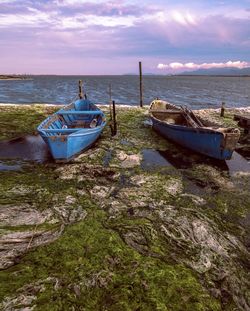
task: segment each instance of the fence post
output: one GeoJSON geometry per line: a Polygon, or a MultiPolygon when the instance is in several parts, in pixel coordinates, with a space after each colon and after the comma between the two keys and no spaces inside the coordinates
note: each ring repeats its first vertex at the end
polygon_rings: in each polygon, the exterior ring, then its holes
{"type": "Polygon", "coordinates": [[[113,135],[111,136],[115,136],[117,133],[117,125],[116,116],[116,112],[115,101],[112,101],[113,115],[112,117],[113,121],[113,135]]]}
{"type": "Polygon", "coordinates": [[[82,85],[83,85],[82,80],[79,80],[79,98],[82,99],[83,98],[82,85]]]}
{"type": "Polygon", "coordinates": [[[140,86],[140,107],[143,107],[143,97],[142,82],[142,64],[140,60],[139,65],[139,70],[140,86]]]}
{"type": "Polygon", "coordinates": [[[225,102],[222,102],[221,107],[220,117],[224,117],[225,107],[225,102]]]}

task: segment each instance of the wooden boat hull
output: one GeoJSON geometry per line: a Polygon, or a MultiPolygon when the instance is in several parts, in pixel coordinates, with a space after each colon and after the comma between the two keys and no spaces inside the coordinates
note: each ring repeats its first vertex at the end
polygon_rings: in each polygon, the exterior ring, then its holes
{"type": "Polygon", "coordinates": [[[55,160],[67,160],[78,154],[83,151],[90,147],[99,137],[103,129],[98,129],[98,131],[87,133],[83,130],[78,132],[74,135],[70,135],[66,137],[62,137],[58,136],[52,138],[52,137],[45,136],[41,134],[41,136],[47,145],[52,155],[55,160]]]}
{"type": "Polygon", "coordinates": [[[79,100],[74,103],[58,111],[46,119],[38,126],[37,130],[47,145],[53,157],[57,161],[63,161],[68,160],[91,146],[99,137],[106,124],[105,116],[103,112],[87,100],[79,100]],[[99,117],[98,125],[92,128],[88,126],[87,128],[82,125],[85,124],[89,124],[92,119],[99,117]],[[73,126],[74,122],[80,122],[82,126],[76,125],[73,126]],[[89,110],[86,110],[86,106],[89,110]]]}
{"type": "MultiPolygon", "coordinates": [[[[231,158],[233,152],[240,135],[239,131],[233,128],[231,132],[230,129],[223,129],[217,130],[212,128],[206,127],[197,127],[195,128],[184,125],[175,124],[171,124],[166,121],[158,119],[159,112],[154,113],[150,113],[153,125],[153,129],[160,133],[164,137],[178,144],[194,151],[216,159],[222,160],[226,160],[231,158]]],[[[180,110],[175,106],[176,110],[169,113],[170,116],[174,116],[174,114],[180,114],[180,110]]],[[[167,108],[165,112],[161,108],[160,113],[167,112],[167,108]]],[[[170,104],[172,109],[174,106],[170,104]]],[[[152,112],[152,104],[151,106],[151,110],[152,112]]],[[[158,110],[153,110],[154,112],[158,110]]]]}
{"type": "Polygon", "coordinates": [[[233,150],[221,148],[224,138],[222,133],[212,133],[208,131],[204,130],[200,130],[194,129],[178,126],[174,126],[168,125],[162,122],[153,119],[153,128],[163,136],[168,139],[196,152],[206,155],[210,157],[222,160],[229,159],[232,157],[233,150]]]}

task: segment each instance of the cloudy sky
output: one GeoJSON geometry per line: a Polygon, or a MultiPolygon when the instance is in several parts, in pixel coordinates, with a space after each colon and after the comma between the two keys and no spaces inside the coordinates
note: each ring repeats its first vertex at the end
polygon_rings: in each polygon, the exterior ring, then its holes
{"type": "Polygon", "coordinates": [[[138,71],[138,61],[142,60],[144,72],[161,73],[176,72],[204,68],[238,67],[242,68],[250,66],[250,0],[142,0],[116,0],[112,1],[90,0],[0,0],[0,73],[62,74],[116,74],[133,73],[138,71]]]}

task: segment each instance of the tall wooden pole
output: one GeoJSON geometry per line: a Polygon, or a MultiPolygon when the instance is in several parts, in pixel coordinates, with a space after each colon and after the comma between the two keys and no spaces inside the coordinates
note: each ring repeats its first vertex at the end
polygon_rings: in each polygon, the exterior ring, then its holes
{"type": "Polygon", "coordinates": [[[112,118],[113,122],[113,132],[112,136],[115,136],[117,133],[117,127],[116,116],[116,112],[115,101],[112,101],[113,114],[112,118]]]}
{"type": "Polygon", "coordinates": [[[79,80],[79,98],[82,99],[83,98],[82,85],[83,85],[82,80],[79,80]]]}
{"type": "Polygon", "coordinates": [[[143,107],[143,98],[142,83],[142,64],[140,60],[139,64],[139,68],[140,84],[140,107],[143,107]]]}

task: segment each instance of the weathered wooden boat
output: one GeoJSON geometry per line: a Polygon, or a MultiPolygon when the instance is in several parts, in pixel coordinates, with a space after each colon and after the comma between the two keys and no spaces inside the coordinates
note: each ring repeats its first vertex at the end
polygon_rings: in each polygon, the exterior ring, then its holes
{"type": "Polygon", "coordinates": [[[203,120],[185,107],[178,107],[165,101],[155,100],[150,105],[149,113],[153,124],[153,128],[166,138],[194,151],[208,156],[217,159],[223,160],[230,159],[238,141],[240,136],[240,131],[236,128],[222,128],[208,121],[203,120]]]}
{"type": "Polygon", "coordinates": [[[38,126],[37,130],[47,145],[54,159],[59,161],[61,160],[65,161],[91,146],[99,137],[106,123],[106,119],[104,113],[95,105],[87,99],[80,99],[59,110],[47,118],[38,126]]]}

